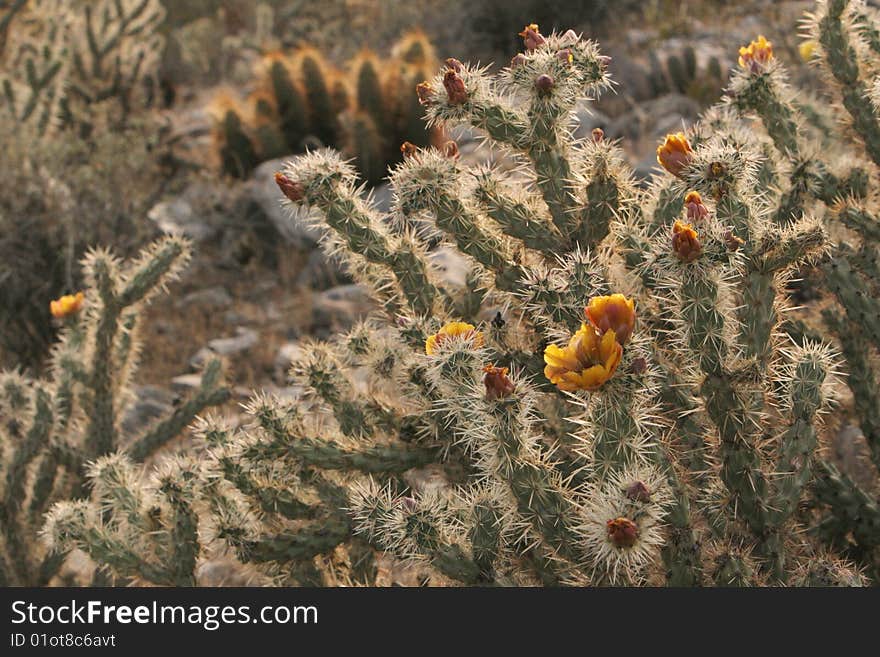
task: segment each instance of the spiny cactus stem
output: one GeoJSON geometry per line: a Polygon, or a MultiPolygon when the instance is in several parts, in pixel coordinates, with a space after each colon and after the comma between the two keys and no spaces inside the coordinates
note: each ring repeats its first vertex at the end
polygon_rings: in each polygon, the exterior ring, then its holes
{"type": "Polygon", "coordinates": [[[319,554],[330,551],[338,545],[348,539],[351,534],[351,524],[345,515],[335,515],[313,525],[305,527],[291,533],[283,533],[267,537],[244,546],[240,551],[241,558],[246,562],[263,563],[272,561],[280,563],[285,563],[311,559],[319,554]]]}
{"type": "Polygon", "coordinates": [[[472,257],[494,274],[497,287],[505,291],[515,291],[523,274],[521,267],[511,263],[504,256],[502,246],[497,240],[480,229],[474,215],[456,198],[443,194],[434,208],[437,226],[452,237],[461,251],[472,257]]]}
{"type": "Polygon", "coordinates": [[[851,532],[858,544],[869,548],[880,545],[880,507],[874,499],[863,490],[848,476],[840,471],[832,464],[820,459],[816,464],[817,479],[814,484],[813,491],[819,501],[831,508],[831,516],[824,520],[819,528],[820,532],[830,529],[833,536],[844,536],[851,532]]]}
{"type": "Polygon", "coordinates": [[[568,160],[559,148],[543,142],[537,142],[530,147],[528,154],[533,163],[537,179],[537,183],[550,212],[553,223],[562,235],[569,235],[577,231],[577,217],[574,211],[576,204],[568,183],[571,177],[571,169],[568,160]]]}
{"type": "Polygon", "coordinates": [[[526,247],[545,253],[562,253],[569,249],[567,241],[557,232],[553,226],[545,222],[543,218],[523,203],[514,200],[508,196],[494,184],[488,182],[479,187],[477,193],[480,201],[486,209],[488,215],[495,220],[506,234],[523,242],[526,247]]]}
{"type": "Polygon", "coordinates": [[[838,214],[838,218],[849,228],[861,234],[865,240],[875,243],[880,242],[880,220],[868,212],[864,210],[851,206],[845,206],[838,214]]]}
{"type": "Polygon", "coordinates": [[[386,238],[371,228],[370,218],[354,200],[339,194],[329,200],[324,207],[327,224],[343,238],[353,253],[360,254],[370,262],[388,267],[394,274],[414,312],[421,315],[428,314],[431,310],[438,291],[428,279],[422,260],[414,253],[408,250],[394,251],[386,238]]]}
{"type": "Polygon", "coordinates": [[[85,448],[90,456],[97,457],[108,454],[115,449],[116,439],[116,413],[111,373],[113,344],[119,325],[119,316],[122,308],[113,289],[107,262],[98,261],[95,268],[98,291],[101,298],[102,306],[95,337],[95,344],[91,370],[90,385],[92,396],[89,423],[86,434],[85,448]]]}
{"type": "Polygon", "coordinates": [[[232,483],[244,494],[257,500],[264,511],[272,513],[278,513],[286,518],[294,520],[313,517],[316,513],[316,508],[300,501],[291,491],[275,487],[266,486],[256,482],[247,473],[243,465],[228,458],[222,458],[219,462],[222,468],[224,477],[232,483]]]}
{"type": "Polygon", "coordinates": [[[880,164],[880,120],[869,99],[868,91],[860,78],[859,64],[856,52],[851,44],[843,23],[842,15],[849,4],[849,0],[830,0],[827,5],[826,13],[819,22],[819,39],[826,57],[827,68],[840,85],[844,106],[850,114],[853,122],[853,127],[861,138],[868,154],[876,164],[880,164]]]}
{"type": "Polygon", "coordinates": [[[135,442],[128,451],[130,457],[136,461],[142,461],[183,431],[205,408],[223,404],[230,398],[230,390],[219,383],[221,363],[216,359],[209,363],[202,377],[198,390],[185,402],[177,407],[172,415],[152,428],[149,432],[135,442]]]}

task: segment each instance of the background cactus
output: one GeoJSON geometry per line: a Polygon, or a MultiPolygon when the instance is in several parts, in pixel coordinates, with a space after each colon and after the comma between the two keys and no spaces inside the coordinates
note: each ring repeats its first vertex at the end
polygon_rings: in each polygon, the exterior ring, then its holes
{"type": "Polygon", "coordinates": [[[363,196],[356,170],[339,154],[323,148],[296,158],[275,176],[287,203],[309,205],[327,251],[342,256],[353,276],[371,291],[383,311],[330,342],[307,344],[289,376],[307,392],[299,404],[257,394],[247,407],[253,423],[239,429],[211,416],[199,424],[201,459],[167,464],[144,486],[123,458],[100,459],[92,468],[93,500],[54,507],[45,532],[55,548],[81,547],[121,575],[161,583],[192,583],[199,558],[224,548],[280,583],[322,583],[315,558],[346,552],[353,581],[373,583],[372,549],[422,564],[445,580],[465,584],[861,585],[876,574],[877,500],[821,456],[826,420],[840,391],[844,358],[862,428],[876,460],[876,222],[867,188],[877,119],[866,93],[877,58],[864,38],[873,15],[861,2],[821,1],[809,27],[860,139],[851,143],[818,130],[796,103],[770,43],[761,37],[743,49],[727,96],[686,133],[668,136],[657,150],[663,173],[645,189],[635,187],[618,146],[596,129],[588,139],[572,140],[569,122],[575,103],[608,87],[607,62],[595,44],[570,31],[545,35],[532,23],[521,32],[525,49],[498,75],[453,59],[417,91],[430,127],[472,126],[516,154],[521,165],[513,174],[461,164],[455,146],[405,148],[403,161],[391,169],[394,205],[384,216],[363,196]],[[832,321],[839,342],[796,320],[788,286],[795,272],[818,266],[846,313],[832,321]],[[455,249],[470,265],[464,286],[444,279],[432,263],[439,247],[455,249]],[[440,474],[440,485],[424,485],[424,469],[440,474]]]}
{"type": "Polygon", "coordinates": [[[417,31],[404,35],[394,47],[391,56],[383,59],[366,50],[352,59],[343,70],[337,69],[317,50],[305,47],[284,56],[268,56],[258,88],[240,107],[223,94],[215,102],[215,138],[223,173],[241,178],[247,176],[258,162],[318,146],[337,147],[358,162],[358,169],[366,183],[377,184],[384,175],[388,166],[401,160],[400,144],[406,140],[421,146],[437,141],[436,132],[426,128],[422,118],[423,111],[414,92],[416,85],[427,78],[437,65],[433,48],[424,33],[417,31]],[[229,124],[230,112],[238,119],[229,124]],[[235,165],[229,167],[230,156],[235,165]]]}
{"type": "Polygon", "coordinates": [[[188,258],[189,245],[178,238],[164,238],[143,251],[138,258],[124,264],[102,249],[89,253],[84,264],[89,283],[84,291],[52,302],[52,314],[65,325],[52,354],[48,377],[34,381],[12,370],[0,374],[0,428],[2,504],[0,508],[0,582],[7,586],[45,585],[58,573],[68,550],[46,551],[39,548],[38,534],[47,508],[57,501],[85,496],[87,462],[121,450],[140,463],[179,434],[204,408],[226,401],[228,392],[221,382],[220,361],[210,362],[203,374],[200,387],[168,417],[159,419],[139,436],[120,436],[123,412],[131,401],[131,386],[140,353],[141,311],[150,298],[176,277],[188,258]]]}
{"type": "Polygon", "coordinates": [[[135,107],[150,101],[149,88],[157,89],[157,74],[163,43],[159,29],[166,13],[159,0],[103,0],[91,3],[81,3],[74,0],[28,0],[12,3],[2,16],[2,63],[0,69],[3,108],[14,120],[41,136],[63,125],[72,127],[87,135],[96,128],[124,125],[135,107]]]}

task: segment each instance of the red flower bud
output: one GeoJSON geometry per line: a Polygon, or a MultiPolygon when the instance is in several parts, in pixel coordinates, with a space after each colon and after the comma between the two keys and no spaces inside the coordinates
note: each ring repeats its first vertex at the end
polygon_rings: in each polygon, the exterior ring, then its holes
{"type": "Polygon", "coordinates": [[[625,490],[625,493],[628,498],[634,501],[645,502],[651,502],[651,495],[647,486],[644,482],[637,480],[628,485],[625,490]]]}
{"type": "Polygon", "coordinates": [[[535,83],[535,87],[543,94],[548,94],[553,88],[555,84],[553,77],[547,74],[542,74],[536,78],[535,83]]]}
{"type": "Polygon", "coordinates": [[[508,368],[498,367],[487,365],[484,368],[484,383],[486,390],[486,399],[493,400],[504,398],[510,396],[515,391],[515,387],[508,377],[508,368]]]}
{"type": "Polygon", "coordinates": [[[447,93],[448,101],[450,105],[459,105],[465,103],[468,99],[468,94],[463,80],[455,70],[450,69],[445,72],[443,81],[444,87],[447,93]]]}
{"type": "Polygon", "coordinates": [[[286,198],[293,202],[299,202],[304,198],[305,190],[301,183],[292,180],[281,172],[276,172],[274,177],[276,183],[286,198]]]}
{"type": "Polygon", "coordinates": [[[454,58],[449,58],[445,60],[445,64],[449,70],[452,70],[458,73],[462,71],[464,67],[461,61],[454,58]]]}

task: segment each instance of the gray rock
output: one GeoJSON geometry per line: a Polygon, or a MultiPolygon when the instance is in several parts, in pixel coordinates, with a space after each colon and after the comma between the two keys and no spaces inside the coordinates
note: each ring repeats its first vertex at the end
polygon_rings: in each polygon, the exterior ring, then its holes
{"type": "Polygon", "coordinates": [[[296,281],[297,285],[318,291],[325,290],[332,287],[344,284],[349,284],[353,281],[344,264],[338,256],[328,256],[322,249],[316,248],[310,254],[308,260],[298,276],[296,281]]]}
{"type": "Polygon", "coordinates": [[[172,389],[178,393],[185,394],[192,392],[200,386],[202,378],[202,374],[184,374],[173,378],[171,382],[172,389]]]}
{"type": "Polygon", "coordinates": [[[456,250],[450,247],[442,246],[428,254],[432,268],[446,285],[453,288],[465,287],[467,280],[467,276],[470,270],[470,262],[456,250]]]}
{"type": "Polygon", "coordinates": [[[611,122],[610,118],[600,111],[596,109],[588,101],[579,101],[575,107],[574,111],[573,122],[575,126],[573,133],[574,139],[592,139],[592,130],[598,127],[604,130],[611,122]]]}
{"type": "Polygon", "coordinates": [[[276,382],[282,383],[287,381],[289,368],[294,361],[298,360],[302,353],[302,346],[297,342],[287,342],[280,347],[274,362],[274,370],[276,382]]]}
{"type": "Polygon", "coordinates": [[[333,287],[313,296],[313,326],[314,330],[328,329],[332,331],[345,330],[349,328],[375,308],[375,303],[361,286],[354,284],[333,287]]]}
{"type": "Polygon", "coordinates": [[[172,392],[160,387],[150,385],[134,387],[133,394],[134,400],[126,409],[122,421],[122,435],[131,436],[139,434],[156,421],[167,416],[172,413],[175,396],[172,392]]]}
{"type": "Polygon", "coordinates": [[[195,213],[189,201],[180,197],[175,199],[158,203],[149,210],[147,214],[148,218],[156,224],[159,229],[168,234],[187,236],[197,242],[204,242],[215,235],[216,230],[195,213]]]}
{"type": "Polygon", "coordinates": [[[379,184],[372,188],[372,199],[373,205],[379,212],[384,213],[390,212],[393,200],[393,193],[390,183],[386,182],[379,184]]]}
{"type": "Polygon", "coordinates": [[[310,248],[316,244],[320,236],[320,231],[309,224],[309,211],[304,209],[293,211],[289,205],[282,206],[283,198],[274,179],[274,175],[293,155],[264,162],[257,167],[249,184],[246,192],[259,207],[286,242],[299,248],[310,248]]]}
{"type": "Polygon", "coordinates": [[[212,309],[225,308],[233,304],[233,299],[229,292],[223,286],[216,286],[204,289],[198,290],[186,295],[176,302],[176,308],[189,309],[195,306],[212,309]]]}
{"type": "Polygon", "coordinates": [[[236,330],[236,336],[211,340],[208,344],[209,349],[216,354],[223,356],[233,355],[250,349],[257,344],[260,335],[254,330],[239,326],[236,330]]]}

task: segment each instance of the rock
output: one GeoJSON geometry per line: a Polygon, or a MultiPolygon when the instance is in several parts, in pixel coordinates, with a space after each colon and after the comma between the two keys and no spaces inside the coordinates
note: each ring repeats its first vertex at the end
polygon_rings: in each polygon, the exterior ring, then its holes
{"type": "Polygon", "coordinates": [[[211,349],[207,347],[201,347],[190,359],[188,363],[191,369],[198,371],[202,370],[212,359],[216,357],[216,353],[211,349]]]}
{"type": "Polygon", "coordinates": [[[296,280],[297,285],[317,291],[321,291],[335,286],[353,283],[352,279],[341,259],[337,256],[328,256],[322,249],[316,248],[310,254],[308,260],[298,276],[296,280]]]}
{"type": "Polygon", "coordinates": [[[274,370],[276,382],[282,383],[287,381],[289,368],[294,361],[298,360],[302,353],[302,346],[297,342],[287,342],[280,347],[274,362],[274,370]]]}
{"type": "Polygon", "coordinates": [[[229,307],[233,303],[233,299],[229,292],[223,286],[217,286],[204,289],[198,290],[186,295],[176,302],[176,308],[189,309],[195,306],[201,307],[207,309],[217,309],[229,307]]]}
{"type": "Polygon", "coordinates": [[[389,182],[385,182],[379,184],[372,188],[371,192],[372,204],[378,211],[384,214],[390,212],[393,200],[393,191],[389,182]]]}
{"type": "Polygon", "coordinates": [[[239,326],[236,330],[236,336],[227,338],[219,338],[212,340],[208,343],[208,347],[217,355],[226,356],[234,355],[250,349],[257,344],[260,335],[254,330],[239,326]]]}
{"type": "Polygon", "coordinates": [[[851,477],[862,487],[870,488],[876,476],[876,470],[873,465],[867,441],[860,427],[852,424],[845,424],[835,436],[834,443],[835,454],[839,460],[841,470],[851,477]]]}
{"type": "Polygon", "coordinates": [[[201,385],[202,375],[200,374],[184,374],[173,378],[171,382],[172,389],[181,394],[187,394],[197,389],[201,385]]]}
{"type": "Polygon", "coordinates": [[[346,330],[375,308],[375,303],[369,296],[364,288],[355,284],[334,287],[313,296],[313,329],[317,331],[329,329],[333,332],[341,330],[346,330]]]}
{"type": "Polygon", "coordinates": [[[309,210],[301,209],[292,212],[289,205],[282,206],[282,196],[274,179],[274,175],[293,155],[263,162],[255,170],[246,192],[259,207],[285,241],[289,244],[303,249],[314,247],[320,236],[319,230],[309,225],[309,210]]]}
{"type": "Polygon", "coordinates": [[[442,246],[428,254],[432,268],[447,286],[455,288],[460,288],[465,286],[467,282],[467,277],[470,270],[470,264],[467,258],[461,255],[458,251],[451,247],[446,246],[442,246]]]}
{"type": "Polygon", "coordinates": [[[576,126],[573,131],[573,135],[575,139],[592,139],[592,130],[598,127],[604,130],[612,122],[610,118],[600,111],[594,108],[590,102],[586,101],[580,101],[575,105],[573,124],[576,126]]]}
{"type": "Polygon", "coordinates": [[[184,198],[180,197],[175,199],[158,203],[148,211],[147,216],[152,221],[164,232],[170,234],[187,236],[197,242],[203,242],[215,235],[215,229],[202,219],[196,215],[189,201],[184,198]]]}
{"type": "Polygon", "coordinates": [[[134,401],[126,408],[122,421],[122,429],[121,434],[127,436],[133,436],[141,433],[154,422],[172,413],[175,396],[172,392],[160,387],[150,385],[134,387],[133,392],[134,401]]]}
{"type": "Polygon", "coordinates": [[[403,476],[404,480],[413,491],[419,495],[422,495],[441,492],[449,488],[449,482],[443,470],[439,465],[432,464],[421,468],[414,468],[405,472],[403,476]]]}

